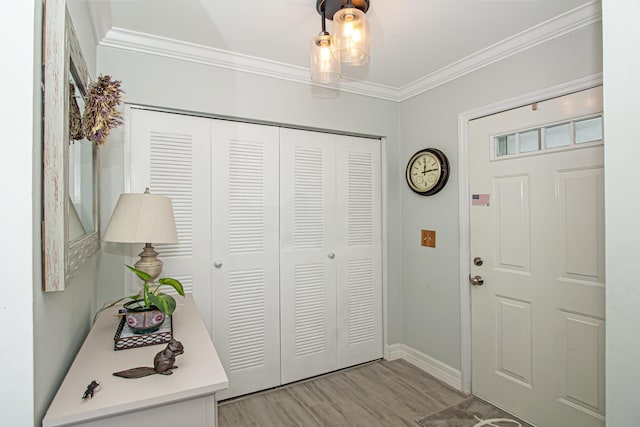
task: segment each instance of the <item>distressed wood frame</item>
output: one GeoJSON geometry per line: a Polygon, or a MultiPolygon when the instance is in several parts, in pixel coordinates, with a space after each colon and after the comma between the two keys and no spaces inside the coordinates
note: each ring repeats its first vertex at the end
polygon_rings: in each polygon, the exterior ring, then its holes
{"type": "Polygon", "coordinates": [[[100,246],[99,238],[97,148],[93,146],[93,161],[94,189],[93,193],[94,229],[72,243],[68,242],[69,164],[68,148],[69,142],[69,92],[68,75],[72,75],[78,87],[83,93],[87,91],[90,79],[88,70],[69,14],[66,8],[65,0],[49,0],[45,2],[43,63],[44,67],[44,113],[43,170],[43,229],[42,233],[43,267],[43,290],[48,291],[62,291],[72,276],[88,258],[97,252],[100,246]]]}

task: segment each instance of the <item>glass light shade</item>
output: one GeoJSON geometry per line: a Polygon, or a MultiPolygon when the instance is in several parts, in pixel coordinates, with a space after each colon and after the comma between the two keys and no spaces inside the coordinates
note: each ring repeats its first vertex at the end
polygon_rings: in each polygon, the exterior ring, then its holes
{"type": "Polygon", "coordinates": [[[320,35],[311,39],[310,46],[310,58],[311,80],[321,83],[334,83],[340,80],[341,74],[340,67],[340,63],[334,58],[332,49],[333,41],[332,37],[328,34],[321,33],[320,35]]]}
{"type": "Polygon", "coordinates": [[[337,11],[333,17],[334,47],[334,56],[341,62],[356,66],[364,65],[368,63],[370,58],[369,51],[370,42],[369,37],[368,23],[364,12],[356,8],[345,8],[337,11]]]}

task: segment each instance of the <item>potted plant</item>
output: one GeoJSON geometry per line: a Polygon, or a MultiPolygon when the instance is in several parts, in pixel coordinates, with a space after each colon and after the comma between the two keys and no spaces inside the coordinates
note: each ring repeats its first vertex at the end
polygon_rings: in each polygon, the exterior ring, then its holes
{"type": "Polygon", "coordinates": [[[95,319],[99,313],[108,308],[112,307],[122,301],[129,299],[132,300],[122,305],[126,310],[126,320],[128,325],[134,333],[140,334],[151,333],[157,331],[164,321],[165,316],[171,316],[177,306],[176,301],[173,296],[159,292],[160,287],[164,285],[173,287],[181,296],[185,296],[182,284],[178,280],[171,278],[159,278],[157,287],[153,284],[152,277],[147,273],[128,265],[125,266],[134,273],[144,282],[143,289],[137,294],[125,297],[102,307],[96,315],[95,319]]]}

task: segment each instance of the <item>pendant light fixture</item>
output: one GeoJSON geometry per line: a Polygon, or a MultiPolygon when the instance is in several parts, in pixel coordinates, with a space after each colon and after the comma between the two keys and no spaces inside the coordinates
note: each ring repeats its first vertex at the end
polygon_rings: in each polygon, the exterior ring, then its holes
{"type": "Polygon", "coordinates": [[[340,63],[334,56],[333,52],[334,46],[334,40],[326,30],[326,17],[324,5],[322,5],[321,16],[321,22],[322,30],[319,35],[311,39],[311,50],[310,59],[311,79],[320,83],[334,83],[340,80],[341,75],[340,68],[340,63]]]}
{"type": "Polygon", "coordinates": [[[311,76],[312,80],[324,83],[335,82],[340,79],[340,62],[353,66],[365,65],[370,61],[369,47],[370,43],[368,25],[365,14],[369,8],[369,0],[317,0],[316,8],[322,17],[322,32],[311,41],[311,76]],[[326,16],[330,16],[334,23],[332,38],[325,29],[326,16]],[[329,46],[335,61],[331,62],[327,56],[329,46]]]}

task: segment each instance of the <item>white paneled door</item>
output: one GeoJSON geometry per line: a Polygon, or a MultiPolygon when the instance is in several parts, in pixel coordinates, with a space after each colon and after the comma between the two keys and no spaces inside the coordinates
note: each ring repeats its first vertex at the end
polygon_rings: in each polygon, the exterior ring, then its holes
{"type": "Polygon", "coordinates": [[[213,148],[211,189],[213,205],[212,261],[213,277],[212,283],[213,339],[229,378],[229,390],[219,394],[220,399],[280,385],[280,365],[279,262],[278,217],[279,213],[278,178],[279,165],[278,150],[278,128],[223,120],[211,120],[211,139],[213,148]]]}
{"type": "MultiPolygon", "coordinates": [[[[169,196],[172,200],[179,243],[168,245],[154,245],[164,266],[160,277],[172,277],[181,281],[186,292],[192,292],[200,308],[203,320],[211,333],[211,285],[211,271],[209,267],[211,256],[211,192],[208,186],[210,181],[210,119],[129,108],[127,128],[130,132],[127,157],[130,163],[129,192],[142,193],[148,186],[152,193],[169,196]],[[204,181],[205,189],[200,186],[204,181]]],[[[127,294],[135,293],[141,288],[135,281],[127,294]]]]}
{"type": "Polygon", "coordinates": [[[334,135],[290,129],[282,129],[280,145],[281,167],[280,191],[281,205],[280,221],[281,273],[281,370],[282,382],[286,383],[337,369],[336,258],[336,223],[335,200],[336,188],[334,135]]]}
{"type": "Polygon", "coordinates": [[[477,280],[470,280],[472,304],[472,392],[533,424],[543,426],[604,426],[604,338],[605,324],[604,301],[604,210],[602,110],[602,89],[589,90],[471,121],[469,128],[470,188],[473,196],[471,206],[471,274],[477,280]]]}
{"type": "Polygon", "coordinates": [[[380,142],[345,136],[335,136],[336,146],[336,213],[337,317],[338,367],[343,368],[382,357],[382,284],[381,187],[380,142]]]}

